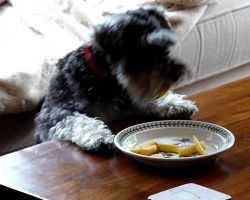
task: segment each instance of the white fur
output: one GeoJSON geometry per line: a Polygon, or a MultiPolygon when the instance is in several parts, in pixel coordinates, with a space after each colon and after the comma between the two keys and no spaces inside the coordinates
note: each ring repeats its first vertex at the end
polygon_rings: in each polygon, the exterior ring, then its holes
{"type": "Polygon", "coordinates": [[[100,145],[104,144],[112,146],[114,136],[104,123],[102,121],[95,118],[91,118],[85,115],[86,114],[82,114],[75,112],[74,111],[74,115],[69,116],[56,124],[55,126],[50,129],[48,135],[49,135],[49,139],[58,139],[69,140],[75,143],[79,146],[86,150],[97,150],[100,145]]]}
{"type": "Polygon", "coordinates": [[[197,106],[192,101],[184,99],[187,96],[183,95],[177,94],[170,92],[167,93],[161,97],[156,99],[148,104],[144,109],[145,109],[147,113],[158,115],[158,116],[163,117],[171,118],[182,114],[183,113],[191,113],[190,117],[195,114],[198,110],[197,106]]]}
{"type": "Polygon", "coordinates": [[[127,75],[119,65],[118,64],[113,73],[114,73],[120,85],[122,85],[130,95],[132,97],[133,97],[132,101],[137,104],[141,105],[145,105],[151,99],[156,96],[159,91],[160,87],[163,83],[165,79],[164,80],[159,77],[157,73],[157,71],[155,71],[151,73],[151,77],[143,76],[143,75],[139,77],[134,77],[127,75]],[[147,80],[145,79],[151,79],[151,83],[149,87],[142,87],[142,86],[147,80]]]}

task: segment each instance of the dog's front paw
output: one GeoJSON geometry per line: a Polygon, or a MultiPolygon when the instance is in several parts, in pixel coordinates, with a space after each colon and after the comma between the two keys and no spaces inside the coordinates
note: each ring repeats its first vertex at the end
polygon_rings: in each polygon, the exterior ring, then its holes
{"type": "Polygon", "coordinates": [[[194,114],[198,112],[198,108],[195,104],[195,103],[189,100],[184,99],[185,97],[185,95],[176,94],[170,93],[166,98],[159,100],[158,104],[162,107],[162,115],[163,115],[169,119],[190,119],[192,118],[194,114]]]}
{"type": "Polygon", "coordinates": [[[108,135],[102,136],[98,135],[100,136],[93,136],[89,138],[88,139],[88,140],[81,144],[77,144],[80,146],[85,150],[88,151],[93,151],[95,152],[105,150],[113,150],[115,148],[114,143],[114,135],[108,135]]]}
{"type": "Polygon", "coordinates": [[[184,101],[180,104],[174,104],[170,105],[167,115],[168,115],[168,118],[177,119],[192,119],[193,115],[198,112],[198,107],[192,101],[188,100],[182,100],[184,101]]]}

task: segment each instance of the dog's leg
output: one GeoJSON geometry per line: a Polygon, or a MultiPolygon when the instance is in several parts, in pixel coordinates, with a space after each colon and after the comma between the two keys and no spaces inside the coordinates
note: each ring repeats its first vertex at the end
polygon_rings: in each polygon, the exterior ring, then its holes
{"type": "Polygon", "coordinates": [[[174,119],[191,119],[192,117],[198,110],[197,106],[192,101],[184,99],[187,96],[183,95],[177,94],[170,92],[168,92],[168,93],[161,97],[156,99],[148,104],[147,105],[143,110],[148,114],[157,116],[161,118],[174,119]]]}
{"type": "Polygon", "coordinates": [[[82,148],[89,151],[96,151],[103,148],[113,149],[113,142],[114,136],[105,124],[100,120],[86,116],[85,114],[81,114],[77,112],[72,112],[58,108],[52,108],[49,113],[43,111],[47,109],[43,109],[39,115],[36,120],[37,124],[37,129],[35,135],[36,140],[40,141],[40,142],[49,140],[58,139],[69,140],[76,144],[82,148]]]}

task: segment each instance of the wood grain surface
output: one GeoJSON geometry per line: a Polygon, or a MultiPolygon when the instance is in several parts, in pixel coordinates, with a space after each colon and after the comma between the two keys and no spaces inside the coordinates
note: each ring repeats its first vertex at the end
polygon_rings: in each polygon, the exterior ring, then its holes
{"type": "Polygon", "coordinates": [[[118,151],[109,154],[105,153],[101,154],[86,153],[76,146],[66,141],[55,141],[41,144],[0,157],[0,183],[7,187],[38,196],[47,199],[58,199],[75,200],[79,199],[94,200],[137,200],[146,199],[149,195],[183,184],[192,182],[223,192],[232,196],[234,200],[250,200],[250,86],[250,78],[247,78],[191,97],[198,104],[200,111],[195,117],[196,120],[206,121],[218,124],[230,130],[235,134],[236,142],[234,146],[228,151],[220,155],[216,161],[200,166],[185,168],[168,169],[164,168],[153,168],[139,164],[118,151]]]}

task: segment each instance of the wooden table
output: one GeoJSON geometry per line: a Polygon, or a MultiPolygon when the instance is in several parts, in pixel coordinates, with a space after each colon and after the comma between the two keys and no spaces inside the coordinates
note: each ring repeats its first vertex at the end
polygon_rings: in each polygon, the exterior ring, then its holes
{"type": "Polygon", "coordinates": [[[25,149],[0,157],[0,181],[1,185],[26,193],[48,199],[64,199],[68,200],[75,199],[100,200],[137,200],[146,199],[149,195],[183,184],[193,182],[228,194],[232,196],[234,200],[250,200],[250,161],[249,157],[250,153],[250,77],[242,80],[190,97],[197,102],[200,108],[200,112],[195,118],[198,120],[207,121],[221,125],[229,129],[235,134],[236,142],[232,149],[220,155],[216,161],[206,165],[189,168],[179,169],[162,169],[149,167],[139,164],[118,151],[111,154],[93,154],[87,153],[81,150],[76,146],[68,142],[62,141],[57,141],[45,143],[25,149]]]}

